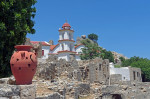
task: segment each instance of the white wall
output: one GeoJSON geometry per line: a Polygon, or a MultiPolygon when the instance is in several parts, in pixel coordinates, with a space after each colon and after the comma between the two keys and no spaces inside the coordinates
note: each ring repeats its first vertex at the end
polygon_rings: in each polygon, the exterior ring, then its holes
{"type": "Polygon", "coordinates": [[[74,50],[78,53],[77,54],[80,52],[82,52],[82,48],[86,47],[83,45],[81,45],[79,46],[74,50]]]}
{"type": "Polygon", "coordinates": [[[66,50],[70,51],[70,43],[72,46],[72,51],[74,51],[74,42],[65,41],[61,41],[63,42],[60,42],[60,51],[62,51],[62,48],[61,50],[62,45],[61,44],[65,45],[64,46],[64,50],[66,50]]]}
{"type": "Polygon", "coordinates": [[[73,40],[73,32],[72,31],[66,30],[65,31],[61,31],[59,32],[59,40],[68,39],[71,38],[71,40],[73,40]],[[71,37],[69,37],[69,33],[71,37]],[[63,36],[64,33],[64,36],[63,36]],[[63,37],[64,37],[64,38],[63,37]]]}
{"type": "Polygon", "coordinates": [[[59,53],[58,56],[58,60],[61,59],[66,59],[64,60],[69,61],[69,55],[70,57],[69,53],[59,53]]]}
{"type": "Polygon", "coordinates": [[[110,75],[115,74],[121,74],[122,76],[122,80],[125,81],[130,81],[130,75],[129,68],[128,67],[114,68],[114,64],[112,63],[109,64],[110,70],[110,75]]]}
{"type": "Polygon", "coordinates": [[[44,56],[42,56],[42,59],[47,59],[48,57],[48,55],[50,51],[50,46],[42,46],[42,50],[44,50],[44,56]]]}

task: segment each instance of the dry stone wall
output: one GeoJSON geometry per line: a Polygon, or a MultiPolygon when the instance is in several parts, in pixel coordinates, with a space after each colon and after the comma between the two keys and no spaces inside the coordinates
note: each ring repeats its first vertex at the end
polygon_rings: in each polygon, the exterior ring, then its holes
{"type": "Polygon", "coordinates": [[[97,58],[93,60],[91,60],[79,61],[79,66],[80,70],[82,73],[82,78],[85,80],[89,81],[91,83],[97,82],[105,84],[108,84],[109,82],[109,60],[105,59],[106,60],[99,59],[101,58],[97,58]]]}

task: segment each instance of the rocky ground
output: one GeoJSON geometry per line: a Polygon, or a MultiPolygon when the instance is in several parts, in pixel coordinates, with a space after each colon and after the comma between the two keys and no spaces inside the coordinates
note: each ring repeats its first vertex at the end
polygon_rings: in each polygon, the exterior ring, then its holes
{"type": "MultiPolygon", "coordinates": [[[[13,76],[12,76],[8,78],[1,78],[0,81],[0,99],[150,99],[150,83],[136,82],[122,82],[118,81],[118,83],[112,84],[104,83],[105,79],[103,82],[97,80],[97,74],[96,72],[96,77],[93,82],[89,79],[92,79],[89,77],[95,77],[93,76],[88,76],[91,74],[90,73],[87,68],[89,68],[87,66],[92,63],[93,66],[97,66],[97,62],[98,63],[102,60],[102,65],[107,66],[106,61],[99,59],[87,61],[83,61],[79,62],[73,60],[69,62],[67,62],[63,60],[58,61],[58,60],[54,57],[45,61],[40,60],[38,64],[37,71],[34,77],[31,85],[15,85],[15,80],[13,76]]],[[[99,67],[101,64],[98,64],[99,67]]],[[[102,79],[99,80],[103,80],[103,77],[102,79]]]]}

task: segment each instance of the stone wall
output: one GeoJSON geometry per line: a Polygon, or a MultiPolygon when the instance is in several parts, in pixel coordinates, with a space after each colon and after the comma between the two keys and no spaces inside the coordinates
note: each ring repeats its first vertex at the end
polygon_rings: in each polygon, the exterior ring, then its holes
{"type": "Polygon", "coordinates": [[[56,69],[55,68],[56,64],[54,63],[46,63],[42,64],[39,64],[37,68],[36,74],[37,76],[46,80],[51,80],[55,78],[56,69]]]}
{"type": "Polygon", "coordinates": [[[81,73],[83,80],[89,81],[91,83],[97,82],[105,84],[108,84],[109,82],[109,60],[105,59],[106,60],[99,59],[101,58],[97,58],[92,60],[87,60],[79,61],[79,67],[81,71],[81,73]]]}
{"type": "Polygon", "coordinates": [[[77,81],[81,81],[81,73],[79,69],[78,62],[76,60],[72,59],[69,59],[72,61],[67,61],[63,59],[58,60],[57,56],[53,56],[49,57],[46,61],[47,62],[39,62],[38,65],[36,74],[37,76],[46,80],[52,80],[58,77],[65,76],[71,79],[76,79],[77,81]]]}
{"type": "Polygon", "coordinates": [[[141,82],[142,80],[141,73],[141,69],[139,68],[131,67],[129,66],[130,77],[131,81],[138,82],[136,81],[141,82]]]}
{"type": "Polygon", "coordinates": [[[122,82],[122,75],[120,74],[114,74],[110,75],[110,85],[118,84],[118,83],[122,82]]]}

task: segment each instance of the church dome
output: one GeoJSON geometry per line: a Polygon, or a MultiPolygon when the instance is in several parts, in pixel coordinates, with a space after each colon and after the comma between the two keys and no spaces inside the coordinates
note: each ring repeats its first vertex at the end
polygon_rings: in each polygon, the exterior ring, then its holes
{"type": "Polygon", "coordinates": [[[62,27],[62,28],[66,27],[70,27],[71,28],[70,24],[68,23],[64,23],[62,27]]]}

